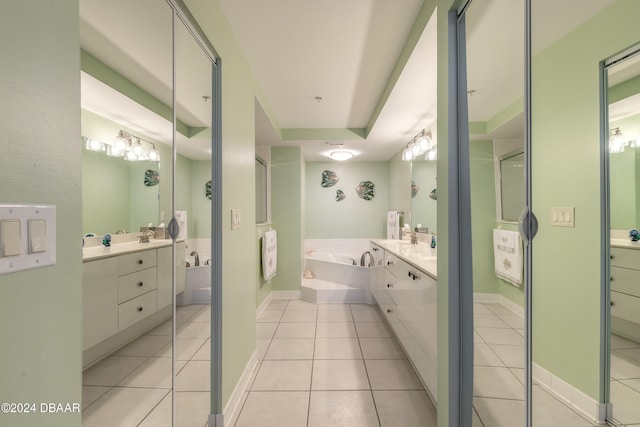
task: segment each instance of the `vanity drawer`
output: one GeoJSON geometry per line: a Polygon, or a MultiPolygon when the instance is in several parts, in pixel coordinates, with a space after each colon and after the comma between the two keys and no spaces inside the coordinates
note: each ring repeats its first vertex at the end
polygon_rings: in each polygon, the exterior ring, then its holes
{"type": "Polygon", "coordinates": [[[154,290],[119,305],[119,330],[121,331],[147,317],[157,311],[157,291],[154,290]]]}
{"type": "Polygon", "coordinates": [[[614,291],[636,296],[640,298],[640,271],[612,266],[611,269],[611,290],[614,291]]]}
{"type": "Polygon", "coordinates": [[[122,255],[118,257],[118,274],[121,276],[156,266],[156,250],[153,249],[122,255]]]}
{"type": "Polygon", "coordinates": [[[635,323],[640,323],[640,298],[613,291],[611,293],[611,315],[635,323]]]}
{"type": "Polygon", "coordinates": [[[386,251],[384,264],[386,270],[394,274],[397,278],[401,280],[407,276],[410,269],[409,265],[398,257],[386,251]]]}
{"type": "Polygon", "coordinates": [[[127,275],[118,277],[118,302],[121,303],[146,293],[157,288],[157,267],[153,267],[127,275]]]}
{"type": "Polygon", "coordinates": [[[621,267],[632,269],[640,269],[640,249],[628,249],[613,247],[611,247],[611,265],[621,267]]]}

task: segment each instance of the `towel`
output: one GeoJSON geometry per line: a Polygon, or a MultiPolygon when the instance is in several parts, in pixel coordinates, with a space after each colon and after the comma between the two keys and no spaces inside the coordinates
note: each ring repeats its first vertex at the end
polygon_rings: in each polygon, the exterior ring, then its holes
{"type": "Polygon", "coordinates": [[[176,240],[187,240],[187,211],[177,210],[175,213],[175,219],[179,226],[179,231],[176,240]]]}
{"type": "Polygon", "coordinates": [[[494,264],[496,276],[518,287],[522,283],[523,269],[523,262],[522,245],[520,237],[517,231],[494,229],[493,233],[494,255],[494,264]]]}
{"type": "Polygon", "coordinates": [[[277,235],[275,230],[270,230],[265,232],[262,238],[262,267],[264,280],[267,281],[271,280],[276,275],[277,259],[277,235]]]}
{"type": "Polygon", "coordinates": [[[387,215],[387,239],[393,239],[397,240],[401,239],[400,234],[400,213],[397,211],[389,211],[387,215]]]}

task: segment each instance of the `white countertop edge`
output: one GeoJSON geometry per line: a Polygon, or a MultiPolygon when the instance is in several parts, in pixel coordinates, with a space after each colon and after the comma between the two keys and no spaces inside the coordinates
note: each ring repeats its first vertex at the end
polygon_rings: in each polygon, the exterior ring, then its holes
{"type": "Polygon", "coordinates": [[[171,246],[173,241],[170,239],[161,239],[157,240],[151,239],[150,243],[126,242],[128,243],[115,244],[109,247],[99,246],[87,247],[83,248],[83,262],[87,262],[110,257],[131,253],[154,249],[171,246]]]}
{"type": "Polygon", "coordinates": [[[417,245],[412,245],[406,241],[383,239],[372,239],[371,242],[376,245],[389,252],[428,275],[435,280],[437,280],[437,256],[435,256],[431,259],[419,259],[420,255],[416,254],[412,256],[411,252],[431,250],[430,246],[421,242],[417,245]],[[405,249],[402,251],[398,250],[401,248],[405,249]]]}

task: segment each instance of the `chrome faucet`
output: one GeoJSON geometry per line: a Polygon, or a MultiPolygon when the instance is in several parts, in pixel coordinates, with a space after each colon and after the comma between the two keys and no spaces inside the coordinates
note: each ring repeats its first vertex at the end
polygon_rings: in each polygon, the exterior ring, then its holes
{"type": "Polygon", "coordinates": [[[118,229],[115,234],[125,234],[127,233],[126,230],[122,229],[118,229]]]}
{"type": "Polygon", "coordinates": [[[155,237],[155,233],[153,230],[149,229],[147,229],[142,232],[139,237],[140,237],[139,243],[149,243],[150,241],[150,237],[155,237]]]}
{"type": "Polygon", "coordinates": [[[403,230],[402,232],[402,236],[404,236],[407,234],[411,235],[410,236],[410,243],[412,244],[416,244],[417,246],[418,242],[416,232],[410,230],[408,231],[403,230]]]}
{"type": "Polygon", "coordinates": [[[193,250],[190,255],[193,256],[194,256],[195,260],[194,261],[194,266],[199,266],[200,264],[199,260],[199,256],[197,252],[197,251],[193,250]]]}
{"type": "Polygon", "coordinates": [[[374,260],[373,255],[369,252],[371,251],[366,251],[361,255],[360,266],[365,266],[365,264],[366,256],[369,255],[369,263],[367,266],[367,267],[371,267],[374,262],[374,260]]]}

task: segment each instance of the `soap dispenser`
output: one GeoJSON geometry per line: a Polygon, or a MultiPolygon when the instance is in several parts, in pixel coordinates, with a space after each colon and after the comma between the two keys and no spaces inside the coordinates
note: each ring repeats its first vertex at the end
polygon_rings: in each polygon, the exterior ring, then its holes
{"type": "Polygon", "coordinates": [[[431,243],[431,248],[436,248],[436,234],[434,234],[436,233],[432,234],[431,243]]]}

